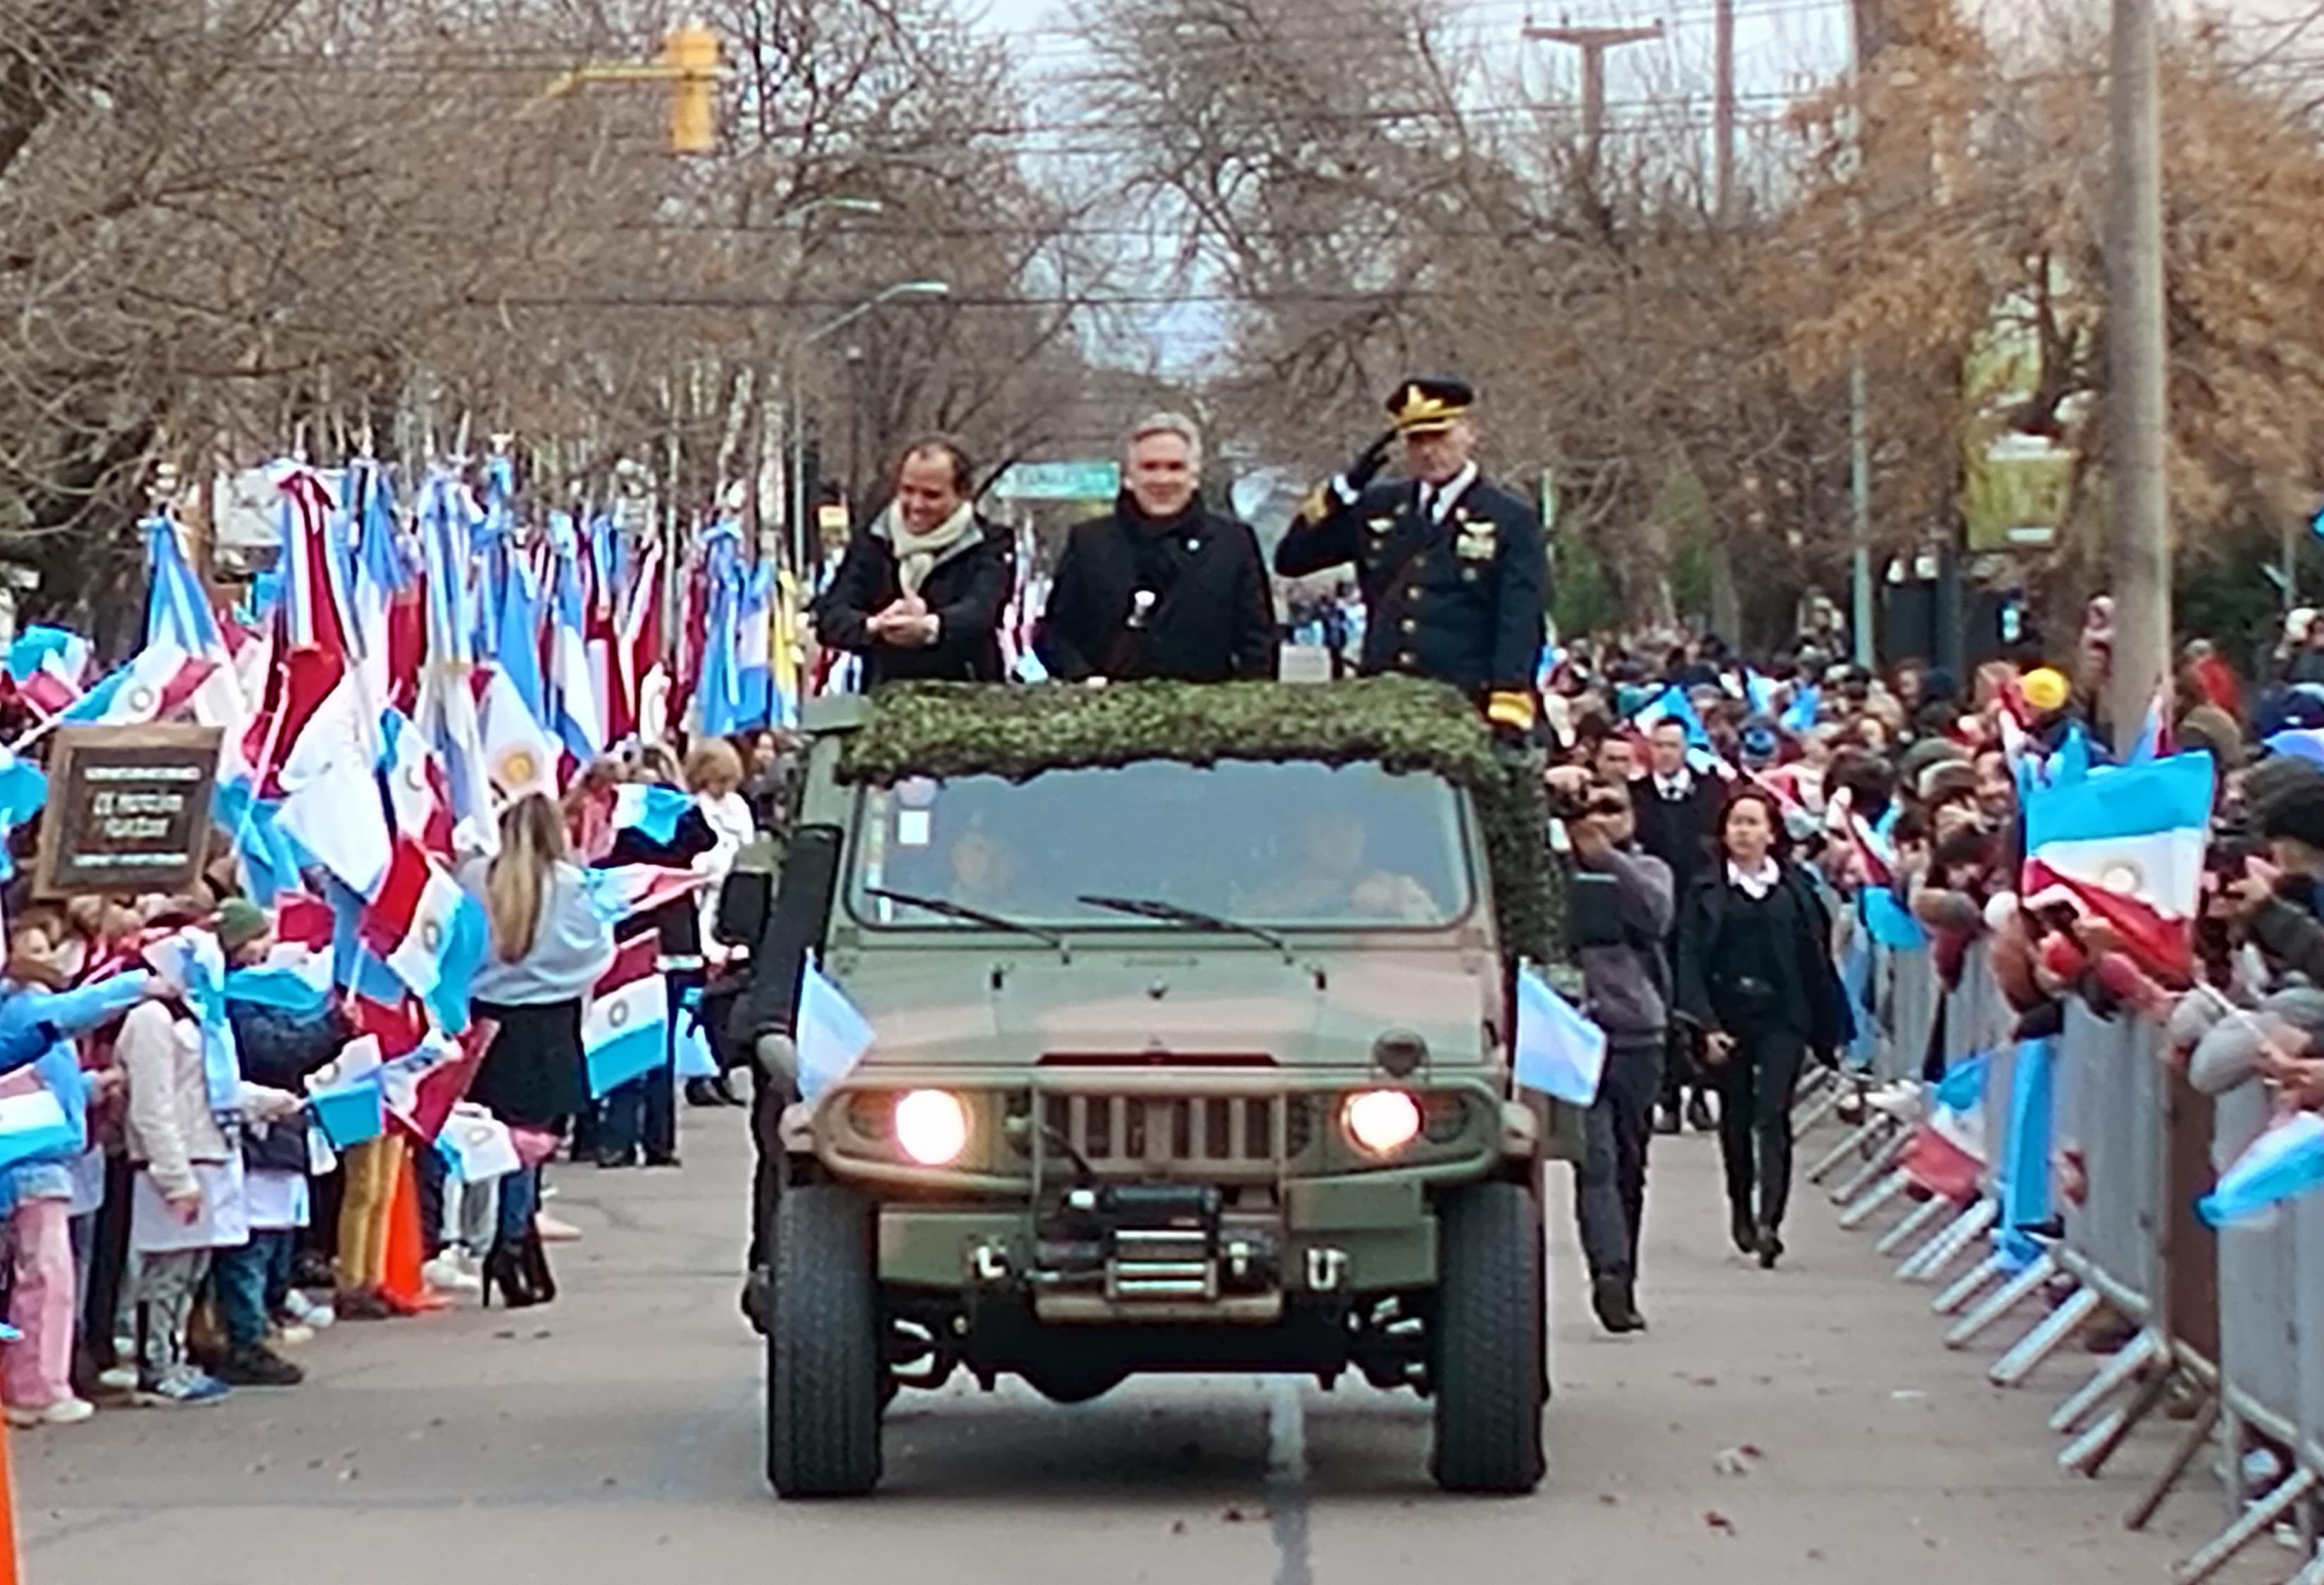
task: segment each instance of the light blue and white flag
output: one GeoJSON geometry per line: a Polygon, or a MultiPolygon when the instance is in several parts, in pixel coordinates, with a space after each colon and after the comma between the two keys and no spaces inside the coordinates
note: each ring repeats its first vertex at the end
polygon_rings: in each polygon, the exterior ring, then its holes
{"type": "Polygon", "coordinates": [[[658,937],[647,932],[622,944],[612,965],[595,985],[585,1016],[583,1043],[591,1095],[596,1098],[662,1066],[670,1057],[666,978],[657,969],[658,937]]]}
{"type": "Polygon", "coordinates": [[[1608,1042],[1602,1030],[1555,991],[1534,966],[1521,963],[1517,977],[1517,1009],[1513,1070],[1517,1087],[1539,1091],[1568,1104],[1587,1108],[1594,1102],[1604,1067],[1608,1042]]]}
{"type": "Polygon", "coordinates": [[[691,795],[680,790],[656,783],[623,783],[616,787],[612,823],[616,830],[633,830],[654,845],[667,847],[675,838],[679,822],[695,803],[691,795]]]}
{"type": "Polygon", "coordinates": [[[1631,716],[1631,725],[1641,734],[1650,733],[1655,727],[1666,721],[1676,721],[1684,728],[1689,746],[1708,750],[1711,743],[1710,736],[1685,690],[1673,683],[1631,716]]]}
{"type": "Polygon", "coordinates": [[[872,1048],[875,1035],[871,1024],[841,989],[811,960],[803,970],[795,1033],[800,1094],[811,1100],[846,1077],[872,1048]]]}
{"type": "Polygon", "coordinates": [[[2212,1228],[2264,1221],[2274,1206],[2324,1186],[2324,1117],[2301,1109],[2279,1119],[2259,1135],[2221,1175],[2214,1190],[2197,1202],[2198,1212],[2212,1228]]]}
{"type": "Polygon", "coordinates": [[[1821,690],[1814,683],[1802,682],[1796,685],[1792,700],[1780,718],[1779,724],[1783,729],[1795,736],[1804,736],[1816,725],[1821,705],[1821,690]]]}
{"type": "Polygon", "coordinates": [[[36,1157],[53,1157],[79,1151],[86,1144],[86,1124],[72,1117],[56,1094],[43,1086],[0,1098],[0,1171],[36,1157]]]}
{"type": "Polygon", "coordinates": [[[586,637],[587,608],[581,571],[581,544],[578,530],[568,514],[551,514],[550,540],[553,559],[549,606],[547,725],[567,751],[585,766],[601,755],[609,743],[599,684],[586,637]]]}

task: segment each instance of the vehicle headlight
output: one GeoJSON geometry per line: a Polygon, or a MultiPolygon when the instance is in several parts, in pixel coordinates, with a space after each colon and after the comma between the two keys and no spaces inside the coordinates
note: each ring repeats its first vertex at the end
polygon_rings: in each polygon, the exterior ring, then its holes
{"type": "Polygon", "coordinates": [[[892,1117],[893,1135],[903,1154],[919,1165],[940,1168],[954,1162],[965,1151],[970,1135],[967,1110],[958,1097],[942,1090],[924,1089],[906,1093],[896,1103],[892,1117]]]}
{"type": "Polygon", "coordinates": [[[1410,1092],[1382,1089],[1351,1095],[1342,1107],[1342,1125],[1349,1137],[1361,1149],[1374,1155],[1386,1156],[1406,1148],[1420,1135],[1424,1123],[1423,1109],[1410,1092]]]}

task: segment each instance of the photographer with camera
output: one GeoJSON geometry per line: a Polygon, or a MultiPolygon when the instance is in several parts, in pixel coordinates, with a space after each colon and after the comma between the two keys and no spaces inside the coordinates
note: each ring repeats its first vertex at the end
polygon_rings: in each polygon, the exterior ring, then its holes
{"type": "Polygon", "coordinates": [[[1577,1221],[1591,1278],[1592,1310],[1609,1332],[1644,1330],[1635,1295],[1646,1168],[1667,1033],[1670,983],[1665,948],[1675,904],[1669,867],[1635,848],[1635,815],[1627,783],[1593,778],[1582,766],[1560,766],[1547,773],[1553,806],[1563,818],[1572,850],[1578,960],[1583,975],[1585,1010],[1606,1033],[1608,1049],[1600,1086],[1585,1121],[1586,1148],[1576,1173],[1577,1221]]]}
{"type": "Polygon", "coordinates": [[[2230,909],[2242,920],[2246,931],[2273,963],[2324,987],[2324,775],[2302,761],[2284,760],[2254,768],[2246,783],[2247,819],[2268,850],[2264,858],[2247,840],[2239,845],[2244,854],[2239,870],[2221,877],[2230,909]]]}

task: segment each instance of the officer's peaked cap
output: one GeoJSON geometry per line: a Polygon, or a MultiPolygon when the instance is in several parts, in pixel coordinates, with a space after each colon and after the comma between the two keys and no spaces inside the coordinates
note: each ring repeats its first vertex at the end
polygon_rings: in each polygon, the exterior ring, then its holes
{"type": "Polygon", "coordinates": [[[1465,418],[1477,399],[1472,386],[1457,377],[1441,375],[1409,378],[1401,384],[1385,404],[1398,431],[1406,435],[1439,433],[1465,418]]]}

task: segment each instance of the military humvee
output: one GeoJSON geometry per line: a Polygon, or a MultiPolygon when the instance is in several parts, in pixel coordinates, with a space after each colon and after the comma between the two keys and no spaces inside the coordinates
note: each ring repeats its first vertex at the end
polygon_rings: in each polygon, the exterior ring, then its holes
{"type": "Polygon", "coordinates": [[[1372,680],[1324,686],[1144,684],[1100,690],[917,686],[812,704],[798,823],[761,941],[760,1061],[793,1086],[802,1060],[791,1035],[802,963],[812,958],[875,1032],[869,1053],[844,1075],[761,1115],[760,1147],[771,1159],[766,1427],[770,1480],[784,1497],[864,1493],[880,1479],[881,1411],[900,1387],[934,1389],[964,1368],[989,1390],[1007,1372],[1061,1404],[1093,1399],[1137,1371],[1345,1373],[1434,1399],[1434,1477],[1447,1490],[1519,1492],[1538,1485],[1547,1388],[1540,1169],[1573,1119],[1510,1089],[1510,958],[1545,952],[1550,911],[1538,785],[1500,761],[1470,704],[1434,683],[1372,680]]]}

